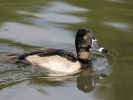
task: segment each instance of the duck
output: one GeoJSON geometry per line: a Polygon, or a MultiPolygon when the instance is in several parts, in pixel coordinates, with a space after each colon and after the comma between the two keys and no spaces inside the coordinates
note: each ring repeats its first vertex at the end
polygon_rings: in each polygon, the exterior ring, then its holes
{"type": "Polygon", "coordinates": [[[91,66],[91,63],[94,58],[90,53],[89,49],[91,48],[95,50],[100,52],[107,53],[107,50],[105,48],[101,47],[99,43],[98,43],[96,38],[91,30],[87,29],[79,29],[77,32],[75,39],[75,43],[76,51],[77,54],[75,54],[66,50],[58,49],[49,48],[41,50],[30,52],[22,54],[11,54],[5,57],[4,60],[6,62],[21,63],[33,65],[39,66],[50,70],[53,71],[63,73],[71,73],[78,72],[80,70],[88,68],[91,66]]]}

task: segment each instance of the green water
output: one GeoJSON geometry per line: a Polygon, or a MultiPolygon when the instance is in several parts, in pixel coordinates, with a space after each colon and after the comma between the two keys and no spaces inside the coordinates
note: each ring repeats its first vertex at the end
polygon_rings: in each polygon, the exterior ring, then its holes
{"type": "Polygon", "coordinates": [[[133,37],[133,1],[131,0],[61,0],[18,0],[0,0],[0,100],[62,100],[66,100],[70,99],[75,100],[133,100],[133,37]],[[93,63],[94,71],[87,70],[76,74],[64,77],[46,77],[50,74],[55,75],[54,73],[49,73],[45,71],[39,67],[33,66],[28,66],[15,64],[11,64],[3,63],[3,59],[6,55],[14,53],[19,54],[36,50],[44,48],[59,48],[75,52],[74,39],[75,39],[76,31],[81,28],[87,28],[92,30],[97,38],[99,43],[107,49],[111,55],[107,54],[107,55],[96,52],[93,50],[91,50],[92,54],[97,58],[93,63]]]}

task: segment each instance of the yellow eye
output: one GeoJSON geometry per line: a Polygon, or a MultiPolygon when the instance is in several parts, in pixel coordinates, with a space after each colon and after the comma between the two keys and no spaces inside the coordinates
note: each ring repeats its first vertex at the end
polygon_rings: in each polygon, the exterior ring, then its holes
{"type": "Polygon", "coordinates": [[[87,36],[84,36],[84,39],[87,39],[87,36]]]}
{"type": "Polygon", "coordinates": [[[89,87],[86,85],[83,87],[86,89],[89,87]]]}

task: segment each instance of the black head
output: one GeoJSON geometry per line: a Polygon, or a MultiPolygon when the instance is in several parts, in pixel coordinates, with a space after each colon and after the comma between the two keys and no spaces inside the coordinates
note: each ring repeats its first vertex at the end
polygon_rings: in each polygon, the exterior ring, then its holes
{"type": "Polygon", "coordinates": [[[100,52],[102,52],[106,53],[107,51],[107,50],[100,46],[97,41],[92,31],[87,29],[79,29],[76,36],[75,43],[77,52],[81,51],[79,50],[81,49],[85,49],[83,50],[89,51],[90,48],[92,48],[100,52]]]}

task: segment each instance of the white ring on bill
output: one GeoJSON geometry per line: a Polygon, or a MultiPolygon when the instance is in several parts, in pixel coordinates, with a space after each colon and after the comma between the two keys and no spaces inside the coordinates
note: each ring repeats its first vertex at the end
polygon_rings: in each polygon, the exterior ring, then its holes
{"type": "Polygon", "coordinates": [[[105,48],[102,47],[98,49],[99,52],[103,52],[101,51],[105,48]]]}

